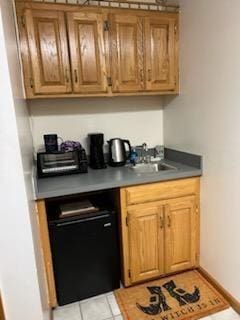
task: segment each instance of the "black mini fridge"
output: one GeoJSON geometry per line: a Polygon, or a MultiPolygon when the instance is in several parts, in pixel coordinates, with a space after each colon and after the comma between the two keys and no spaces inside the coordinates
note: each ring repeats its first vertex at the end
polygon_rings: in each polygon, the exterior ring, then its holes
{"type": "Polygon", "coordinates": [[[106,210],[100,212],[55,220],[49,222],[50,237],[57,294],[58,304],[63,305],[74,302],[113,290],[120,287],[120,281],[119,252],[117,231],[116,212],[106,210]]]}

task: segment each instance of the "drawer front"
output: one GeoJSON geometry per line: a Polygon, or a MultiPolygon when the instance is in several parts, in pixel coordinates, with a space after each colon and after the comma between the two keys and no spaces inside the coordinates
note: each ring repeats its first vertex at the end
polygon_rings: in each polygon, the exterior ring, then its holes
{"type": "Polygon", "coordinates": [[[195,194],[199,192],[199,178],[191,178],[189,179],[184,179],[164,182],[148,184],[133,187],[125,188],[127,205],[131,205],[141,203],[151,202],[155,201],[168,199],[182,197],[182,196],[195,194]]]}

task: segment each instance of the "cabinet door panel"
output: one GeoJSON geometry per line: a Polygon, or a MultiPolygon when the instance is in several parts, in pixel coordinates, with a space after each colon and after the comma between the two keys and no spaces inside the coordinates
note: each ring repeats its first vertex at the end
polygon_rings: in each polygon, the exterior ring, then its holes
{"type": "Polygon", "coordinates": [[[166,259],[166,269],[165,267],[167,273],[172,272],[183,270],[194,266],[196,262],[196,245],[197,241],[196,232],[197,225],[196,212],[196,200],[194,196],[190,197],[179,198],[174,200],[169,200],[165,207],[166,235],[165,247],[166,259]]]}
{"type": "Polygon", "coordinates": [[[73,85],[75,93],[81,93],[107,92],[107,80],[106,67],[103,30],[104,18],[103,14],[92,13],[76,12],[67,14],[69,37],[72,69],[73,73],[73,85]]]}
{"type": "Polygon", "coordinates": [[[129,234],[130,256],[130,261],[131,279],[132,283],[155,277],[160,275],[164,272],[163,231],[163,211],[161,206],[151,205],[139,205],[133,209],[129,209],[129,234]]]}
{"type": "Polygon", "coordinates": [[[146,71],[147,83],[146,81],[147,90],[154,91],[161,90],[174,90],[176,85],[175,84],[175,74],[176,70],[175,53],[175,19],[169,19],[149,17],[145,19],[145,39],[146,71]]]}
{"type": "Polygon", "coordinates": [[[64,17],[64,13],[56,11],[34,10],[26,10],[25,15],[31,62],[32,75],[34,83],[34,94],[47,94],[66,93],[71,92],[70,70],[66,31],[64,17]]]}
{"type": "Polygon", "coordinates": [[[115,14],[111,16],[111,60],[112,82],[112,92],[127,92],[142,91],[144,88],[143,61],[143,19],[133,15],[119,15],[115,14]]]}

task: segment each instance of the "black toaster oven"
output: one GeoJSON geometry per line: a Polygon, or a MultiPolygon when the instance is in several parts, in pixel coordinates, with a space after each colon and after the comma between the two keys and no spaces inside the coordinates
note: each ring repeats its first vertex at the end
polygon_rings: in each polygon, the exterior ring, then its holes
{"type": "Polygon", "coordinates": [[[37,164],[38,176],[40,178],[53,176],[70,174],[79,173],[88,173],[88,165],[86,153],[83,148],[79,150],[70,151],[66,152],[57,151],[59,152],[41,152],[37,153],[37,164]]]}

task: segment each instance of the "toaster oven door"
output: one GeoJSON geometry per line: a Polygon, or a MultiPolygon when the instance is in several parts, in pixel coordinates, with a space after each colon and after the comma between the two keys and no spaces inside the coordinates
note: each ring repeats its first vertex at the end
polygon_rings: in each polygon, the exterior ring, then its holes
{"type": "Polygon", "coordinates": [[[79,170],[79,156],[78,152],[67,152],[65,153],[44,153],[38,154],[38,172],[40,177],[58,175],[76,172],[80,171],[79,170]]]}

